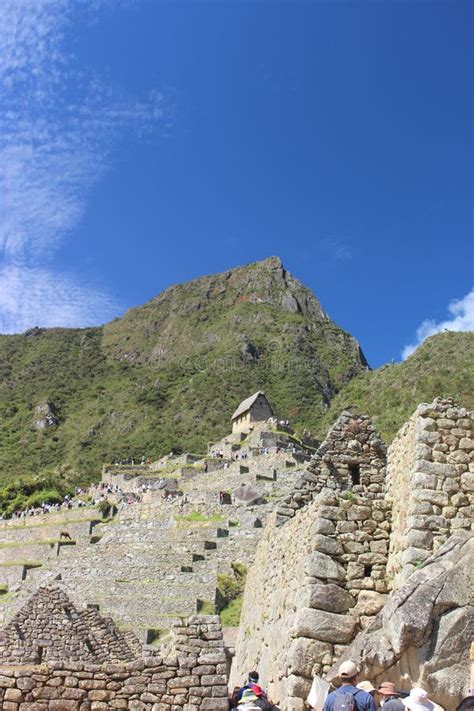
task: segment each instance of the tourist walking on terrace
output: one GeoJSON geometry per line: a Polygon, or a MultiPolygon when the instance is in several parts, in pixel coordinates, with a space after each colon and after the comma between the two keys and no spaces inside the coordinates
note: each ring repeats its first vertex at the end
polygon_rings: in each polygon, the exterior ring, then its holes
{"type": "Polygon", "coordinates": [[[347,661],[342,663],[339,669],[338,676],[342,683],[340,687],[328,695],[324,704],[323,711],[376,711],[376,706],[374,700],[370,694],[356,687],[358,679],[358,669],[356,665],[353,661],[347,661]]]}
{"type": "Polygon", "coordinates": [[[380,705],[383,707],[384,711],[402,711],[406,708],[399,695],[394,684],[388,681],[384,681],[378,688],[377,693],[381,698],[380,705]]]}

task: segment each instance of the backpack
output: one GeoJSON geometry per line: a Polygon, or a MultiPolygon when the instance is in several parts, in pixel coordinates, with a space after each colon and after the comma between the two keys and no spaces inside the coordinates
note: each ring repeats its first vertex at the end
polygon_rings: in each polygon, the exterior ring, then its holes
{"type": "Polygon", "coordinates": [[[336,695],[332,707],[332,711],[358,711],[358,708],[355,697],[356,691],[354,694],[350,692],[345,692],[339,693],[339,691],[335,691],[336,695]]]}

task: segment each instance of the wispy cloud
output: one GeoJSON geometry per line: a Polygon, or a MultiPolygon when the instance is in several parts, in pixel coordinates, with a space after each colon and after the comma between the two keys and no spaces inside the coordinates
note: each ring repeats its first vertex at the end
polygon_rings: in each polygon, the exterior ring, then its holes
{"type": "Polygon", "coordinates": [[[347,261],[352,259],[353,253],[351,246],[346,238],[338,236],[329,236],[320,240],[319,245],[322,251],[331,259],[337,261],[347,261]]]}
{"type": "Polygon", "coordinates": [[[116,312],[116,304],[107,294],[78,284],[66,275],[59,275],[46,269],[10,265],[0,269],[0,333],[10,333],[23,331],[34,325],[49,327],[61,326],[68,327],[95,325],[105,319],[113,317],[116,312]]]}
{"type": "Polygon", "coordinates": [[[100,320],[109,315],[111,300],[106,296],[74,284],[70,276],[56,274],[45,268],[49,258],[64,237],[77,226],[86,207],[90,190],[111,165],[113,148],[126,134],[144,135],[151,130],[165,115],[163,95],[155,90],[142,99],[131,99],[96,76],[84,73],[67,51],[67,34],[72,24],[88,13],[90,17],[99,10],[100,2],[89,3],[72,0],[4,0],[0,5],[0,84],[2,88],[0,107],[0,309],[0,330],[11,332],[33,325],[83,325],[94,319],[100,320]],[[34,285],[35,299],[28,299],[26,289],[18,288],[7,297],[7,291],[13,283],[34,285]],[[51,295],[62,293],[62,304],[54,304],[51,295]]]}
{"type": "Polygon", "coordinates": [[[405,359],[410,356],[423,341],[430,336],[443,331],[451,331],[462,332],[474,330],[474,290],[472,290],[462,298],[457,300],[453,300],[448,306],[448,310],[450,317],[443,321],[439,322],[429,319],[423,321],[416,331],[416,342],[405,347],[402,352],[402,358],[405,359]]]}

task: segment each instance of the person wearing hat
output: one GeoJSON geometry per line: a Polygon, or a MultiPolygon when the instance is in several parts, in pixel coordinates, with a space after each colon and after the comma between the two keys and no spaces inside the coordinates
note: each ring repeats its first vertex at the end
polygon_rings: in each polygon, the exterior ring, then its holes
{"type": "Polygon", "coordinates": [[[358,674],[358,669],[356,665],[353,661],[348,660],[342,663],[338,672],[338,677],[342,683],[340,687],[328,695],[324,704],[323,711],[350,711],[376,711],[376,706],[374,700],[370,694],[356,686],[358,674]]]}
{"type": "Polygon", "coordinates": [[[410,692],[409,696],[403,699],[402,702],[404,706],[412,711],[435,711],[436,706],[428,697],[428,693],[424,690],[420,688],[413,688],[410,692]]]}
{"type": "Polygon", "coordinates": [[[252,689],[248,688],[244,690],[240,699],[238,702],[238,711],[261,711],[260,707],[256,703],[258,698],[252,689]]]}
{"type": "Polygon", "coordinates": [[[240,688],[239,692],[237,692],[236,697],[236,702],[240,701],[245,690],[252,689],[253,685],[258,685],[259,679],[259,675],[257,671],[251,671],[248,676],[247,684],[240,688]]]}
{"type": "Polygon", "coordinates": [[[377,691],[378,694],[381,698],[381,705],[385,711],[404,711],[405,707],[393,683],[385,680],[379,687],[377,691]]]}
{"type": "Polygon", "coordinates": [[[357,688],[367,692],[368,693],[373,697],[375,697],[376,690],[375,688],[370,681],[366,680],[362,681],[357,684],[357,688]]]}

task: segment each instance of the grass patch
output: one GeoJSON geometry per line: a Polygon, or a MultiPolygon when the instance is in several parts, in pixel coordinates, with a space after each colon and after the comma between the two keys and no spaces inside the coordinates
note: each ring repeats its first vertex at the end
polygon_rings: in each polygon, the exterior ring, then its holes
{"type": "Polygon", "coordinates": [[[0,595],[0,605],[9,604],[12,600],[14,598],[14,594],[12,593],[6,593],[0,595]]]}
{"type": "MultiPolygon", "coordinates": [[[[47,517],[44,521],[28,524],[12,524],[4,527],[0,525],[0,530],[21,530],[33,528],[39,528],[51,526],[74,525],[74,524],[96,522],[105,523],[106,521],[96,518],[98,516],[81,518],[74,518],[70,519],[66,518],[58,520],[54,518],[50,519],[49,517],[53,517],[58,514],[49,513],[44,515],[47,517]]],[[[63,511],[61,515],[65,515],[63,511]]]]}
{"type": "Polygon", "coordinates": [[[200,600],[200,598],[197,602],[197,613],[204,615],[211,615],[215,614],[215,606],[213,602],[209,600],[200,600]]]}
{"type": "Polygon", "coordinates": [[[247,573],[247,568],[244,564],[237,562],[231,563],[232,574],[219,574],[216,595],[216,606],[223,626],[238,626],[242,607],[242,603],[247,573]]]}
{"type": "Polygon", "coordinates": [[[0,549],[4,549],[22,547],[27,547],[37,545],[46,545],[53,546],[61,541],[58,539],[45,539],[43,540],[15,541],[3,543],[0,543],[0,549]]]}
{"type": "Polygon", "coordinates": [[[0,567],[24,567],[33,568],[42,567],[43,563],[39,561],[25,560],[14,561],[4,562],[0,563],[0,567]]]}
{"type": "Polygon", "coordinates": [[[242,609],[243,599],[243,595],[239,595],[239,596],[230,602],[219,614],[222,627],[237,627],[239,626],[242,609]]]}

